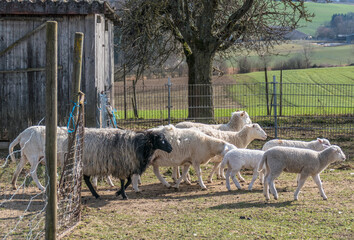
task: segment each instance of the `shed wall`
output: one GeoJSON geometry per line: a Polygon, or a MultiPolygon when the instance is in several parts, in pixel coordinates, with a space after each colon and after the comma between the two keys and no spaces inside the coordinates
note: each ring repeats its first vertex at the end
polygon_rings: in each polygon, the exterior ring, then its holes
{"type": "MultiPolygon", "coordinates": [[[[59,126],[65,126],[71,109],[70,94],[71,90],[73,63],[73,53],[75,32],[84,32],[84,39],[82,81],[81,89],[86,95],[86,125],[90,127],[96,127],[100,122],[97,105],[98,93],[111,87],[113,79],[113,35],[113,25],[109,19],[106,25],[104,15],[96,14],[77,16],[64,16],[52,18],[27,16],[20,17],[0,16],[0,52],[29,32],[48,20],[58,20],[58,116],[59,126]]],[[[45,115],[45,66],[46,62],[45,49],[45,28],[19,44],[0,58],[0,140],[13,140],[16,135],[31,125],[36,125],[45,115]]]]}

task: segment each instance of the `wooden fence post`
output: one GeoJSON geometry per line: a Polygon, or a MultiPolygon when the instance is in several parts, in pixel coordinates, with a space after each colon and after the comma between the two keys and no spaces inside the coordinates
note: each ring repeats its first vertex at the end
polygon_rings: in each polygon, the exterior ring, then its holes
{"type": "Polygon", "coordinates": [[[46,191],[48,202],[46,208],[45,233],[45,239],[56,239],[57,229],[57,63],[58,65],[57,57],[58,53],[57,30],[57,22],[53,21],[48,21],[46,24],[46,136],[45,145],[46,167],[46,191]]]}

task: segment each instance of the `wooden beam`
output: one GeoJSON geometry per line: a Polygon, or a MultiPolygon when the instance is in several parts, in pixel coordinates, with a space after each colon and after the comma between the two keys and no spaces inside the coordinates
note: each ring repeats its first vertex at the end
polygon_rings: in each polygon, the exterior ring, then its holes
{"type": "Polygon", "coordinates": [[[46,26],[46,23],[44,23],[42,24],[30,32],[25,35],[21,38],[16,41],[5,49],[0,52],[0,57],[5,54],[16,46],[20,43],[28,38],[34,34],[39,31],[46,26]]]}
{"type": "MultiPolygon", "coordinates": [[[[39,68],[32,68],[22,69],[6,70],[0,70],[0,74],[13,73],[18,73],[33,72],[37,72],[46,71],[46,68],[45,67],[41,67],[39,68]]],[[[63,69],[63,67],[62,66],[58,66],[58,70],[63,69]]]]}

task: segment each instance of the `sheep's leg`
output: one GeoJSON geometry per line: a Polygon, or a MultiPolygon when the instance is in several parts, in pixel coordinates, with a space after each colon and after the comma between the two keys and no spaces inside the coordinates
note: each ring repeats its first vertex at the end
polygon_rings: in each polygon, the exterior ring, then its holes
{"type": "Polygon", "coordinates": [[[312,176],[312,177],[315,182],[317,185],[319,189],[320,193],[320,194],[323,198],[323,200],[327,200],[327,197],[322,186],[322,182],[321,182],[319,174],[318,174],[314,176],[312,176]]]}
{"type": "Polygon", "coordinates": [[[219,167],[219,173],[221,177],[219,178],[222,179],[226,179],[225,174],[224,168],[221,168],[221,164],[219,167]]]}
{"type": "Polygon", "coordinates": [[[142,176],[138,175],[138,185],[142,185],[141,177],[142,176]]]}
{"type": "MultiPolygon", "coordinates": [[[[218,169],[218,168],[221,163],[215,163],[214,167],[213,168],[208,177],[208,182],[211,183],[212,183],[212,180],[213,176],[218,169]]],[[[217,177],[218,179],[220,178],[218,177],[217,177]]]]}
{"type": "Polygon", "coordinates": [[[178,179],[176,183],[173,187],[178,189],[179,188],[179,184],[180,184],[182,180],[186,178],[186,174],[187,174],[189,169],[189,165],[184,165],[183,168],[182,176],[178,179]]]}
{"type": "Polygon", "coordinates": [[[269,186],[270,176],[268,172],[267,171],[265,176],[263,188],[263,193],[267,201],[268,200],[270,199],[269,194],[269,186]]]}
{"type": "Polygon", "coordinates": [[[236,173],[240,181],[241,182],[245,182],[245,180],[241,175],[239,170],[237,173],[236,173]]]}
{"type": "MultiPolygon", "coordinates": [[[[37,186],[41,191],[45,190],[45,189],[39,181],[37,174],[37,169],[39,162],[38,163],[31,165],[31,167],[30,171],[31,175],[37,186]]],[[[35,159],[32,159],[33,163],[34,162],[33,160],[35,159]]]]}
{"type": "Polygon", "coordinates": [[[303,186],[308,176],[306,175],[300,174],[300,176],[297,188],[294,194],[294,200],[298,200],[298,197],[300,190],[303,186]]]}
{"type": "Polygon", "coordinates": [[[139,187],[138,189],[138,184],[140,177],[140,175],[136,174],[135,173],[132,177],[132,181],[133,189],[136,193],[140,192],[139,187]]]}
{"type": "Polygon", "coordinates": [[[177,167],[172,167],[172,178],[175,183],[176,183],[180,176],[179,176],[180,174],[178,165],[177,167]]]}
{"type": "Polygon", "coordinates": [[[198,181],[200,186],[201,186],[202,190],[206,190],[207,188],[204,184],[202,179],[202,175],[200,165],[195,163],[194,165],[193,163],[193,167],[195,168],[196,173],[198,177],[198,181]]]}
{"type": "Polygon", "coordinates": [[[185,173],[185,174],[183,178],[183,179],[187,185],[191,185],[191,180],[190,175],[188,170],[189,170],[190,165],[185,165],[183,166],[182,175],[184,171],[185,173]],[[188,169],[185,169],[186,168],[188,169]]]}
{"type": "Polygon", "coordinates": [[[111,187],[114,187],[114,185],[110,176],[108,176],[107,175],[106,180],[111,187]]]}
{"type": "Polygon", "coordinates": [[[97,190],[98,182],[98,178],[99,177],[95,176],[93,177],[92,178],[92,185],[95,189],[96,190],[97,190]]]}
{"type": "Polygon", "coordinates": [[[236,174],[239,170],[232,170],[231,173],[231,177],[236,187],[240,190],[242,189],[241,185],[240,184],[237,180],[235,176],[236,174]]]}
{"type": "Polygon", "coordinates": [[[278,194],[277,191],[275,187],[274,180],[276,178],[273,178],[273,175],[268,183],[269,183],[270,192],[273,194],[275,200],[279,199],[278,198],[278,194]]]}
{"type": "Polygon", "coordinates": [[[159,167],[157,165],[153,165],[153,169],[154,173],[161,183],[165,186],[169,188],[172,186],[161,176],[161,175],[159,171],[159,167]]]}
{"type": "Polygon", "coordinates": [[[231,191],[230,182],[230,177],[231,171],[232,171],[230,167],[228,167],[226,173],[226,186],[229,191],[231,191]]]}
{"type": "Polygon", "coordinates": [[[27,161],[27,159],[24,155],[20,157],[22,158],[21,159],[18,165],[17,166],[17,167],[12,178],[12,185],[14,190],[16,190],[17,189],[16,184],[18,177],[25,165],[27,161]]]}
{"type": "Polygon", "coordinates": [[[257,168],[254,168],[253,172],[253,176],[251,182],[248,187],[248,190],[251,191],[254,183],[257,178],[258,174],[257,168]]]}
{"type": "Polygon", "coordinates": [[[90,181],[90,176],[84,175],[83,174],[84,180],[85,182],[92,194],[96,199],[100,197],[95,190],[90,181]]]}
{"type": "Polygon", "coordinates": [[[260,184],[261,186],[264,182],[265,176],[264,178],[265,172],[265,170],[263,169],[259,172],[259,176],[260,184]]]}
{"type": "Polygon", "coordinates": [[[128,198],[125,192],[125,188],[130,184],[129,182],[129,178],[131,183],[131,179],[129,176],[128,181],[126,185],[124,185],[125,181],[125,179],[120,179],[121,183],[121,188],[120,190],[116,192],[116,196],[120,196],[118,195],[122,194],[123,200],[127,200],[128,198]]]}
{"type": "Polygon", "coordinates": [[[297,181],[297,187],[298,185],[301,174],[297,174],[296,183],[297,181]]]}

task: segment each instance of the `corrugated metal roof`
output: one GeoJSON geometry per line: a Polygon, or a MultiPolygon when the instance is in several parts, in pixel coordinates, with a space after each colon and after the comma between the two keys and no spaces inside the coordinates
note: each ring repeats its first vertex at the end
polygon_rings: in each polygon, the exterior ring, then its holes
{"type": "Polygon", "coordinates": [[[110,6],[108,2],[100,0],[38,0],[0,0],[0,15],[77,15],[100,14],[105,14],[109,18],[114,21],[118,21],[118,16],[110,6]]]}

